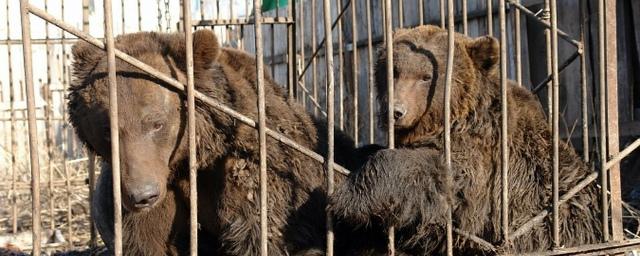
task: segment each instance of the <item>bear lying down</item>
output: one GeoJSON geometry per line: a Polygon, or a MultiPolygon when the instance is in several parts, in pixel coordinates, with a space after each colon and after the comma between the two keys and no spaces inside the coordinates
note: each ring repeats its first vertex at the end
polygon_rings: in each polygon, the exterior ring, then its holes
{"type": "MultiPolygon", "coordinates": [[[[499,44],[491,37],[470,38],[456,33],[453,82],[451,90],[451,117],[452,169],[453,183],[448,183],[445,172],[443,138],[443,100],[447,46],[447,31],[433,26],[423,26],[412,29],[401,29],[395,33],[393,54],[395,92],[394,105],[396,149],[378,151],[340,186],[332,198],[331,209],[340,222],[384,230],[389,226],[396,226],[396,247],[403,253],[418,255],[441,254],[445,253],[445,231],[447,209],[451,206],[454,226],[486,240],[507,252],[527,252],[545,250],[552,248],[552,216],[548,216],[530,231],[512,241],[503,242],[501,231],[501,111],[499,74],[499,44]]],[[[552,204],[552,182],[551,133],[540,104],[529,91],[510,82],[508,89],[509,195],[509,227],[514,230],[552,204]]],[[[560,207],[560,244],[567,247],[596,242],[601,238],[599,195],[593,182],[560,207]]],[[[564,194],[592,172],[568,144],[560,143],[560,195],[564,194]]],[[[386,107],[389,100],[386,95],[386,54],[384,48],[378,58],[376,69],[376,85],[381,105],[386,107]]],[[[490,253],[476,243],[454,234],[454,247],[458,254],[472,255],[490,253]]],[[[385,243],[378,241],[371,251],[385,252],[385,243]]],[[[383,110],[379,118],[387,118],[383,110]]]]}
{"type": "MultiPolygon", "coordinates": [[[[125,62],[117,60],[121,181],[123,205],[123,247],[126,255],[187,255],[189,251],[189,204],[188,153],[186,125],[186,101],[183,92],[178,91],[125,62]]],[[[260,250],[259,187],[259,146],[256,130],[197,100],[196,107],[198,184],[199,254],[258,255],[260,250]]],[[[300,254],[305,255],[323,254],[325,246],[326,172],[320,163],[270,138],[268,142],[268,156],[269,254],[274,255],[300,254]]],[[[104,161],[92,206],[95,214],[93,219],[106,245],[112,250],[114,245],[109,105],[106,56],[103,51],[80,41],[73,48],[73,79],[68,100],[70,119],[79,138],[104,161]]],[[[200,29],[193,34],[195,87],[198,91],[256,120],[257,116],[257,94],[255,60],[247,53],[220,47],[212,31],[200,29]]],[[[282,91],[270,78],[265,77],[267,126],[322,154],[326,154],[326,124],[311,119],[298,105],[288,102],[282,91]]],[[[115,40],[117,48],[181,82],[186,83],[183,35],[144,32],[120,36],[115,40]]],[[[344,166],[353,155],[353,142],[344,135],[336,134],[336,162],[344,166]]],[[[336,228],[336,252],[367,237],[336,228]]],[[[336,182],[343,180],[337,175],[336,182]]]]}

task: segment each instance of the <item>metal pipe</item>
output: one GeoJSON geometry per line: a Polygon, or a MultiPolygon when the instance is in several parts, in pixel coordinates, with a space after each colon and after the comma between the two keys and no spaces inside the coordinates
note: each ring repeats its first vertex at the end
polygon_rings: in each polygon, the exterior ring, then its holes
{"type": "MultiPolygon", "coordinates": [[[[303,26],[300,26],[300,58],[302,64],[306,63],[305,53],[306,51],[306,42],[304,37],[305,35],[305,27],[304,4],[304,0],[299,0],[300,12],[300,22],[303,26]]],[[[301,93],[301,103],[305,110],[307,106],[306,103],[307,94],[306,81],[302,72],[302,70],[298,70],[297,65],[295,69],[299,71],[295,74],[299,85],[304,89],[301,93]]]]}
{"type": "MultiPolygon", "coordinates": [[[[522,82],[522,58],[521,33],[520,10],[512,5],[511,6],[513,11],[514,19],[514,28],[515,34],[514,32],[515,62],[515,69],[516,81],[519,86],[523,86],[522,82]]],[[[520,0],[513,0],[519,4],[520,0]]]]}
{"type": "Polygon", "coordinates": [[[606,161],[605,168],[607,170],[611,168],[615,165],[619,164],[620,161],[631,153],[640,146],[640,139],[636,139],[636,140],[620,152],[612,157],[612,159],[607,162],[606,161]]]}
{"type": "MultiPolygon", "coordinates": [[[[573,63],[573,61],[579,57],[580,53],[579,51],[575,51],[561,66],[560,64],[558,72],[560,73],[564,71],[569,65],[573,63]]],[[[552,82],[552,75],[549,75],[542,81],[535,86],[531,90],[534,94],[538,93],[541,89],[545,88],[549,83],[550,82],[552,82]]]]}
{"type": "MultiPolygon", "coordinates": [[[[14,108],[15,96],[15,90],[13,80],[12,57],[11,45],[7,43],[7,61],[8,68],[9,88],[9,99],[10,121],[11,152],[11,156],[10,165],[12,186],[11,191],[15,191],[15,185],[17,176],[16,167],[16,158],[15,156],[17,152],[16,129],[15,125],[16,123],[16,116],[14,108]]],[[[17,199],[15,193],[12,193],[11,200],[12,204],[11,208],[12,228],[12,233],[17,235],[17,199]]],[[[6,26],[7,42],[10,40],[11,36],[9,19],[7,17],[6,22],[6,26]]],[[[9,1],[6,1],[6,13],[10,13],[9,5],[9,1]]]]}
{"type": "Polygon", "coordinates": [[[23,46],[23,60],[26,88],[28,123],[28,131],[30,155],[32,206],[32,236],[33,254],[38,256],[41,252],[41,229],[40,180],[40,170],[38,154],[37,124],[35,118],[35,101],[33,79],[32,51],[30,39],[31,33],[31,28],[28,5],[29,6],[28,0],[20,0],[20,10],[23,46]]]}
{"type": "Polygon", "coordinates": [[[350,1],[352,10],[352,18],[351,22],[352,26],[352,69],[353,98],[353,133],[354,145],[356,148],[359,144],[359,124],[358,120],[359,106],[359,82],[358,78],[359,68],[357,43],[358,39],[357,20],[357,8],[356,10],[357,2],[355,1],[350,1]]]}
{"type": "MultiPolygon", "coordinates": [[[[137,0],[137,7],[138,25],[138,31],[142,31],[142,23],[141,6],[141,0],[137,0]]],[[[88,34],[88,31],[84,31],[87,32],[88,34]]]]}
{"type": "Polygon", "coordinates": [[[509,147],[508,124],[508,94],[507,59],[507,40],[505,4],[505,0],[499,0],[499,16],[500,42],[500,66],[501,110],[501,158],[501,184],[502,188],[501,199],[501,214],[502,234],[505,241],[508,239],[509,231],[509,198],[508,194],[509,190],[508,176],[509,160],[509,147]]]}
{"type": "MultiPolygon", "coordinates": [[[[311,42],[312,52],[314,52],[314,56],[311,57],[312,71],[312,86],[313,98],[317,100],[318,99],[317,86],[317,62],[315,57],[316,49],[316,41],[317,43],[316,34],[316,28],[315,24],[316,18],[316,0],[311,0],[311,42]]],[[[313,112],[316,117],[318,113],[318,109],[314,108],[313,112]]],[[[305,73],[306,67],[303,71],[303,75],[305,73]]]]}
{"type": "MultiPolygon", "coordinates": [[[[467,7],[467,0],[461,0],[462,2],[462,15],[463,33],[464,35],[468,35],[468,26],[467,7]]],[[[421,0],[420,2],[422,2],[421,0]]]]}
{"type": "MultiPolygon", "coordinates": [[[[547,29],[550,29],[551,26],[548,20],[548,8],[542,11],[542,17],[538,17],[538,15],[532,12],[525,7],[518,3],[519,0],[506,0],[512,5],[522,12],[526,15],[532,17],[531,21],[538,23],[543,26],[547,29]]],[[[581,42],[574,39],[565,32],[559,29],[558,30],[558,36],[576,47],[580,48],[581,42]]]]}
{"type": "Polygon", "coordinates": [[[123,254],[122,247],[122,217],[120,171],[119,136],[117,91],[116,70],[115,45],[113,36],[112,5],[111,0],[104,0],[104,4],[105,42],[104,48],[106,48],[108,68],[109,96],[109,115],[111,143],[111,159],[113,191],[114,223],[114,255],[119,256],[123,254]]]}
{"type": "Polygon", "coordinates": [[[444,29],[445,29],[445,21],[446,21],[445,17],[446,13],[445,6],[445,0],[439,0],[440,14],[440,27],[444,29]]]}
{"type": "MultiPolygon", "coordinates": [[[[67,210],[67,230],[70,247],[74,247],[72,243],[73,239],[71,203],[71,190],[69,178],[70,175],[67,166],[68,136],[67,124],[66,122],[62,124],[62,141],[61,145],[62,153],[62,166],[63,172],[66,178],[67,210]]],[[[60,102],[64,102],[65,98],[63,93],[67,91],[67,86],[70,79],[70,74],[67,63],[69,57],[66,51],[65,41],[66,35],[64,31],[61,31],[62,45],[62,86],[63,91],[60,102]]],[[[61,0],[60,4],[61,12],[61,18],[65,20],[65,7],[64,0],[61,0]]],[[[66,105],[62,103],[62,113],[64,117],[66,113],[66,105]]]]}
{"type": "Polygon", "coordinates": [[[187,83],[186,87],[187,101],[187,118],[189,158],[189,177],[190,233],[190,255],[194,256],[198,255],[198,202],[197,179],[197,173],[196,130],[194,84],[193,40],[191,21],[191,0],[182,1],[183,20],[182,20],[185,39],[186,77],[187,83]]]}
{"type": "MultiPolygon", "coordinates": [[[[452,168],[451,159],[451,91],[453,76],[453,70],[455,51],[455,28],[453,0],[447,0],[447,38],[448,44],[445,79],[444,104],[444,150],[446,171],[445,171],[448,184],[453,184],[453,176],[451,172],[452,168]]],[[[453,256],[453,221],[452,212],[453,202],[449,202],[447,209],[446,240],[446,251],[448,256],[453,256]]],[[[452,187],[449,193],[453,193],[452,187]]]]}
{"type": "MultiPolygon", "coordinates": [[[[338,106],[339,128],[342,131],[344,131],[344,94],[343,96],[344,88],[344,64],[345,66],[344,57],[344,44],[343,35],[342,18],[337,20],[338,24],[338,63],[339,67],[338,76],[338,100],[339,98],[338,106]]],[[[344,8],[342,0],[337,0],[337,8],[344,8]]],[[[330,100],[336,100],[327,98],[327,102],[330,100]]],[[[351,0],[349,4],[354,3],[351,0]]],[[[332,47],[331,43],[329,47],[332,47]]]]}
{"type": "Polygon", "coordinates": [[[398,0],[398,24],[400,28],[403,28],[404,26],[404,9],[403,4],[404,0],[398,0]]]}
{"type": "Polygon", "coordinates": [[[492,0],[487,0],[486,4],[487,6],[486,11],[487,9],[487,17],[486,15],[487,21],[487,32],[489,36],[493,36],[493,13],[492,0]]]}
{"type": "MultiPolygon", "coordinates": [[[[392,21],[392,7],[391,0],[385,0],[384,5],[384,16],[386,59],[387,85],[387,120],[388,148],[391,149],[395,148],[394,121],[393,110],[394,90],[394,80],[393,52],[392,21]]],[[[388,251],[391,256],[395,255],[395,228],[392,226],[388,228],[388,251]]]]}
{"type": "MultiPolygon", "coordinates": [[[[327,171],[327,197],[329,197],[333,194],[334,188],[334,122],[334,73],[333,46],[331,14],[330,0],[323,0],[325,41],[327,82],[327,133],[328,149],[326,165],[327,171]]],[[[334,240],[333,219],[331,213],[327,212],[326,217],[327,234],[326,255],[330,256],[334,255],[334,240]]]]}
{"type": "MultiPolygon", "coordinates": [[[[45,32],[46,76],[46,84],[43,84],[41,79],[40,84],[43,88],[42,92],[44,93],[43,97],[46,103],[43,108],[45,123],[45,143],[47,150],[47,155],[48,165],[47,169],[48,173],[49,189],[48,193],[49,199],[49,208],[50,224],[49,228],[54,231],[55,227],[54,197],[53,188],[53,181],[54,177],[53,168],[53,163],[54,159],[53,152],[53,136],[51,116],[53,114],[52,105],[52,97],[50,89],[52,75],[51,70],[50,55],[51,57],[51,46],[49,42],[49,23],[45,23],[45,32]]],[[[44,0],[44,8],[48,13],[49,0],[44,0]]]]}
{"type": "Polygon", "coordinates": [[[419,15],[419,25],[423,25],[424,23],[424,1],[422,0],[417,0],[418,4],[419,11],[418,9],[419,15]]]}
{"type": "Polygon", "coordinates": [[[559,86],[558,63],[558,50],[557,17],[557,5],[556,0],[550,0],[551,33],[551,43],[552,47],[551,51],[552,94],[552,148],[553,174],[552,178],[553,216],[553,229],[552,227],[554,247],[560,247],[561,241],[560,233],[559,200],[559,135],[559,86]]]}
{"type": "MultiPolygon", "coordinates": [[[[297,43],[296,40],[297,38],[295,33],[296,33],[297,22],[287,25],[287,35],[288,40],[287,44],[288,48],[288,55],[289,59],[288,64],[288,95],[289,100],[293,102],[296,94],[296,89],[297,79],[296,69],[297,65],[296,48],[297,43]]],[[[296,13],[295,2],[292,2],[288,8],[288,15],[292,20],[296,21],[296,13]]]]}
{"type": "Polygon", "coordinates": [[[372,39],[371,4],[371,0],[366,0],[366,6],[367,28],[367,42],[368,64],[368,100],[369,122],[369,143],[371,144],[375,143],[375,124],[374,111],[373,109],[375,105],[374,98],[374,83],[375,79],[374,70],[373,47],[372,39]]]}
{"type": "MultiPolygon", "coordinates": [[[[88,158],[88,165],[89,187],[89,206],[91,206],[93,201],[95,189],[96,176],[95,169],[95,156],[94,152],[87,150],[88,158]]],[[[89,207],[89,211],[90,219],[89,223],[90,227],[90,237],[89,244],[90,248],[95,248],[97,245],[97,234],[95,225],[93,221],[95,214],[93,207],[89,207]]]]}
{"type": "MultiPolygon", "coordinates": [[[[616,1],[606,1],[604,6],[605,24],[604,30],[605,34],[605,42],[606,60],[600,63],[605,63],[606,81],[607,113],[606,117],[607,146],[607,157],[618,154],[619,150],[619,129],[618,124],[619,120],[618,109],[618,98],[617,47],[617,30],[616,1]]],[[[614,241],[618,241],[624,239],[623,232],[621,195],[620,180],[620,168],[619,164],[614,164],[608,169],[611,198],[610,206],[611,208],[611,234],[614,241]]]]}
{"type": "Polygon", "coordinates": [[[600,127],[600,143],[601,191],[601,202],[603,239],[605,242],[609,241],[609,225],[608,221],[609,217],[608,206],[609,206],[607,193],[608,191],[608,173],[605,167],[607,161],[606,112],[606,97],[605,93],[606,87],[606,76],[605,63],[606,59],[605,52],[605,19],[604,0],[598,0],[598,43],[599,75],[599,95],[600,127]]]}
{"type": "Polygon", "coordinates": [[[581,94],[581,111],[582,119],[583,159],[585,162],[589,162],[589,126],[588,103],[588,91],[587,82],[588,82],[586,73],[587,71],[586,52],[585,48],[587,44],[585,44],[586,38],[586,27],[589,26],[587,18],[587,4],[582,1],[579,2],[580,14],[579,18],[580,22],[580,41],[582,48],[579,49],[580,55],[580,72],[581,94]]]}

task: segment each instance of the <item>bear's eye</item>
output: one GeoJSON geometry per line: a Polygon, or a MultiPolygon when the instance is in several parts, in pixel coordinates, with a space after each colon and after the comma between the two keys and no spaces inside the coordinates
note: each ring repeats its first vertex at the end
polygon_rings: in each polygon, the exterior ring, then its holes
{"type": "Polygon", "coordinates": [[[432,78],[431,75],[426,75],[420,80],[427,81],[425,82],[431,81],[432,78]]]}
{"type": "Polygon", "coordinates": [[[158,121],[159,122],[154,122],[152,125],[152,131],[158,131],[162,129],[164,125],[163,123],[158,121]]]}

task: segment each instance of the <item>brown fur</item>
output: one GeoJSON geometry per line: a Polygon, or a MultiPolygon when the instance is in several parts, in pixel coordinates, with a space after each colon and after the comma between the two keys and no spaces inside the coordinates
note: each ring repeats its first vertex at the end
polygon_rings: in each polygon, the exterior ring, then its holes
{"type": "MultiPolygon", "coordinates": [[[[119,60],[117,64],[122,182],[124,207],[124,251],[130,255],[186,254],[188,250],[189,183],[188,179],[186,125],[186,102],[182,93],[164,87],[164,83],[119,60]],[[127,196],[134,194],[140,184],[158,184],[163,192],[155,205],[139,210],[127,196]]],[[[256,130],[196,99],[196,126],[197,132],[199,245],[201,254],[259,255],[259,150],[256,130]]],[[[269,249],[270,255],[311,254],[323,252],[325,240],[325,173],[321,164],[274,140],[268,138],[269,249]]],[[[113,246],[110,152],[108,115],[109,111],[106,60],[104,52],[84,43],[74,45],[74,80],[70,90],[69,102],[70,118],[78,135],[90,150],[97,152],[105,162],[104,172],[101,176],[93,206],[97,213],[95,220],[102,236],[109,246],[113,246]]],[[[257,121],[257,95],[255,61],[249,54],[232,49],[220,48],[213,33],[207,30],[198,30],[194,35],[195,89],[216,100],[257,121]]],[[[301,107],[288,102],[279,88],[270,78],[265,77],[267,126],[322,154],[327,151],[323,123],[311,120],[301,107]]],[[[185,83],[184,39],[180,34],[136,33],[116,38],[116,48],[185,83]]],[[[336,138],[337,162],[344,165],[353,148],[353,142],[339,133],[336,138]]]]}
{"type": "MultiPolygon", "coordinates": [[[[455,180],[450,185],[446,180],[443,150],[443,100],[447,47],[447,31],[433,26],[424,26],[413,29],[401,30],[394,35],[395,104],[415,105],[409,109],[420,113],[406,113],[397,120],[396,133],[397,149],[378,151],[359,171],[354,173],[337,191],[332,201],[332,208],[338,219],[354,224],[380,226],[394,225],[398,228],[397,243],[400,250],[417,255],[444,253],[444,231],[447,209],[452,203],[454,226],[501,246],[505,251],[518,252],[546,250],[552,247],[552,220],[550,215],[539,225],[511,243],[504,244],[501,238],[501,157],[500,146],[501,130],[500,87],[497,69],[499,57],[497,40],[489,37],[473,39],[456,33],[456,41],[451,103],[452,174],[455,180]]],[[[509,174],[509,222],[512,231],[552,204],[552,179],[551,134],[539,102],[529,91],[510,83],[508,88],[509,174]]],[[[599,197],[594,183],[560,207],[560,245],[569,246],[597,242],[601,236],[599,197]]],[[[567,144],[562,142],[560,146],[560,195],[565,193],[592,172],[567,144]]],[[[376,68],[377,85],[382,107],[386,105],[386,58],[383,50],[376,68]]],[[[459,254],[472,254],[489,253],[473,242],[459,236],[453,242],[459,254]]],[[[380,118],[387,118],[383,111],[380,118]]]]}

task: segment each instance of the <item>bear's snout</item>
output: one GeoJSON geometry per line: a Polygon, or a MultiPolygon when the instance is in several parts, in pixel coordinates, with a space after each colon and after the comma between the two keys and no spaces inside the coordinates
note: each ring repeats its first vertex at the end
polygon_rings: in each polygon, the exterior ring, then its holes
{"type": "Polygon", "coordinates": [[[151,182],[145,184],[139,185],[137,188],[131,190],[129,195],[130,199],[134,206],[137,210],[141,210],[146,208],[150,208],[154,206],[158,200],[160,196],[160,192],[157,185],[151,182]]]}
{"type": "Polygon", "coordinates": [[[404,105],[404,104],[399,103],[395,103],[394,105],[393,112],[394,110],[393,114],[395,121],[397,121],[406,115],[407,111],[407,109],[404,105]]]}

